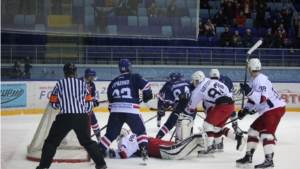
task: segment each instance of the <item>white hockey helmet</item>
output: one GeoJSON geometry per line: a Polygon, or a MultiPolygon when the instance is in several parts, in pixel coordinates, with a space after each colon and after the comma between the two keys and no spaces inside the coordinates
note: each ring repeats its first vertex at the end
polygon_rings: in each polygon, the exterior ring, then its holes
{"type": "Polygon", "coordinates": [[[121,139],[131,133],[130,132],[130,131],[124,128],[122,128],[120,134],[117,138],[116,140],[118,143],[121,139]]]}
{"type": "Polygon", "coordinates": [[[219,73],[218,69],[211,69],[209,76],[210,74],[210,78],[214,78],[215,77],[219,79],[220,77],[220,71],[219,73]]]}
{"type": "Polygon", "coordinates": [[[249,60],[248,63],[248,68],[249,68],[253,71],[257,71],[261,70],[261,63],[259,59],[257,58],[253,58],[249,60]]]}
{"type": "Polygon", "coordinates": [[[190,81],[195,87],[205,79],[205,76],[203,72],[201,71],[198,71],[194,72],[191,76],[191,80],[190,81]]]}

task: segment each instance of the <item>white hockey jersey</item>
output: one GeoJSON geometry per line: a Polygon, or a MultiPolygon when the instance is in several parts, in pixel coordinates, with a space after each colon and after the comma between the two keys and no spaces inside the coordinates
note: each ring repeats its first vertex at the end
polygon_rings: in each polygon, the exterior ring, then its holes
{"type": "Polygon", "coordinates": [[[286,104],[281,97],[276,91],[273,87],[271,82],[269,81],[268,77],[261,73],[256,77],[253,80],[253,78],[249,81],[249,85],[252,89],[252,90],[248,95],[249,100],[248,101],[245,107],[250,111],[254,110],[252,109],[256,109],[260,115],[264,114],[265,112],[279,107],[283,107],[287,105],[286,104]]]}
{"type": "Polygon", "coordinates": [[[194,111],[197,107],[200,101],[204,101],[209,103],[212,105],[214,105],[217,99],[223,96],[226,96],[231,98],[231,94],[227,86],[221,82],[217,80],[213,80],[206,78],[193,90],[192,94],[188,107],[190,111],[194,111]]]}
{"type": "Polygon", "coordinates": [[[138,147],[137,139],[136,135],[131,133],[131,134],[128,135],[122,138],[118,143],[118,150],[114,150],[115,152],[116,158],[120,159],[121,158],[128,158],[134,154],[135,152],[139,150],[139,145],[138,147]]]}

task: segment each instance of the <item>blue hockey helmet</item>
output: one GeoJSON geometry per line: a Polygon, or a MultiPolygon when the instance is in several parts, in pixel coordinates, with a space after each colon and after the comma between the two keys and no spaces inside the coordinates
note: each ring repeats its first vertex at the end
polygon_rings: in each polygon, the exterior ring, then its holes
{"type": "Polygon", "coordinates": [[[127,59],[121,59],[119,62],[119,68],[120,72],[131,72],[131,62],[127,59]]]}
{"type": "Polygon", "coordinates": [[[178,73],[180,77],[180,80],[185,80],[185,75],[183,73],[179,72],[178,73]]]}
{"type": "Polygon", "coordinates": [[[91,68],[87,68],[85,71],[85,78],[92,77],[93,77],[93,80],[96,80],[97,76],[96,71],[95,70],[91,68]]]}
{"type": "Polygon", "coordinates": [[[173,81],[179,81],[181,77],[181,76],[178,72],[176,73],[171,73],[169,77],[170,80],[173,81]]]}

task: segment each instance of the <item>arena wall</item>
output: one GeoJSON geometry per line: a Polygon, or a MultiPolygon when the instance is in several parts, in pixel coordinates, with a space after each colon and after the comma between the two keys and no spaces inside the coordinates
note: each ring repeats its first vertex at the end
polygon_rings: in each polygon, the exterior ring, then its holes
{"type": "MultiPolygon", "coordinates": [[[[32,114],[42,114],[44,111],[46,106],[49,101],[49,97],[53,88],[57,81],[20,81],[16,82],[1,82],[1,116],[11,115],[32,114]]],[[[300,83],[273,83],[273,86],[281,96],[285,100],[287,104],[287,111],[292,112],[300,112],[300,83]]],[[[97,90],[96,93],[96,98],[101,101],[107,100],[106,92],[110,81],[97,81],[95,82],[97,90]]],[[[154,98],[147,104],[156,109],[157,100],[158,98],[157,94],[160,88],[163,86],[164,82],[150,82],[153,90],[154,98]]],[[[235,90],[234,97],[236,108],[237,110],[240,109],[242,95],[238,95],[239,83],[234,83],[235,90]]],[[[93,110],[97,113],[107,113],[108,111],[107,107],[109,103],[102,103],[101,105],[93,110]]],[[[141,112],[149,112],[149,110],[144,103],[141,103],[141,112]]],[[[199,104],[198,109],[202,110],[201,104],[199,104]]]]}

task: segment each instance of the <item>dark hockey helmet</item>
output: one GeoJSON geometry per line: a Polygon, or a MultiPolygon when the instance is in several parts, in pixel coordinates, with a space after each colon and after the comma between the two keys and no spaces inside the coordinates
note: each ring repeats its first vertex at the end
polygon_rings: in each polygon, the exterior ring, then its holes
{"type": "Polygon", "coordinates": [[[181,77],[180,73],[179,75],[178,72],[175,73],[171,73],[169,77],[170,80],[173,81],[179,81],[181,77]]]}
{"type": "Polygon", "coordinates": [[[87,68],[85,71],[85,77],[91,77],[89,76],[93,77],[96,77],[97,75],[95,70],[91,68],[87,68]]]}
{"type": "Polygon", "coordinates": [[[119,62],[119,69],[121,73],[126,72],[131,72],[131,62],[127,59],[121,59],[119,62]]]}
{"type": "Polygon", "coordinates": [[[75,73],[77,70],[76,66],[74,65],[76,64],[70,63],[66,63],[63,68],[64,73],[67,74],[75,74],[75,73]]]}

